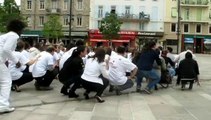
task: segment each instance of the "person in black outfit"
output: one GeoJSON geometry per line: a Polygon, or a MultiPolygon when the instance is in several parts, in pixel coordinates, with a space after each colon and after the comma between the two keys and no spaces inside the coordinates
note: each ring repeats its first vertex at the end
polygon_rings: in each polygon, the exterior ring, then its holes
{"type": "Polygon", "coordinates": [[[78,46],[77,49],[74,50],[72,56],[68,58],[66,62],[65,62],[63,67],[59,73],[59,77],[58,75],[60,82],[64,83],[63,84],[63,87],[61,89],[61,93],[63,93],[65,95],[69,95],[70,99],[72,97],[78,97],[78,96],[75,92],[76,89],[80,87],[81,81],[81,76],[83,72],[84,64],[82,58],[83,56],[84,58],[87,53],[87,50],[85,46],[78,46]],[[71,84],[74,84],[71,89],[67,92],[71,84]]]}
{"type": "Polygon", "coordinates": [[[180,78],[181,76],[182,84],[182,89],[184,88],[186,83],[189,82],[190,82],[189,89],[192,89],[194,81],[194,80],[198,81],[198,77],[197,77],[199,74],[199,69],[198,65],[196,61],[192,59],[192,54],[189,52],[188,51],[185,55],[185,59],[180,62],[178,70],[179,72],[180,78]],[[186,80],[182,80],[183,79],[188,79],[186,80]]]}

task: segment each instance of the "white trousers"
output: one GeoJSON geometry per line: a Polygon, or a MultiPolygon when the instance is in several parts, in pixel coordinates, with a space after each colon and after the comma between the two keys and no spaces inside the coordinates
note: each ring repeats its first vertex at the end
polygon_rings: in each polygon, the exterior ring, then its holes
{"type": "Polygon", "coordinates": [[[11,89],[12,80],[11,77],[9,70],[4,63],[0,63],[0,109],[2,109],[6,107],[9,107],[10,105],[9,100],[11,89]]]}

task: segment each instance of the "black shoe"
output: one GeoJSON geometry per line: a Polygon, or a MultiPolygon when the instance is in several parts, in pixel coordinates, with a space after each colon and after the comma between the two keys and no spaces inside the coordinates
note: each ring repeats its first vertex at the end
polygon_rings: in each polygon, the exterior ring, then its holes
{"type": "Polygon", "coordinates": [[[113,92],[114,90],[114,86],[110,85],[109,90],[109,92],[113,92]]]}
{"type": "Polygon", "coordinates": [[[193,83],[190,83],[189,88],[189,90],[192,90],[193,86],[193,83]]]}
{"type": "Polygon", "coordinates": [[[12,84],[12,91],[21,92],[21,91],[18,85],[14,84],[13,86],[12,84]]]}
{"type": "Polygon", "coordinates": [[[106,101],[104,100],[99,96],[96,95],[95,97],[99,103],[102,103],[106,101]]]}
{"type": "Polygon", "coordinates": [[[117,95],[121,95],[122,94],[119,89],[117,89],[115,90],[116,94],[117,95]]]}
{"type": "Polygon", "coordinates": [[[158,90],[158,88],[156,84],[154,88],[156,90],[158,90]]]}
{"type": "Polygon", "coordinates": [[[85,99],[89,99],[89,95],[88,94],[90,93],[85,92],[84,95],[85,99]]]}
{"type": "Polygon", "coordinates": [[[63,86],[61,89],[60,93],[65,94],[63,95],[68,95],[67,88],[68,87],[63,86]]]}
{"type": "Polygon", "coordinates": [[[80,96],[78,95],[74,92],[70,90],[68,96],[70,98],[76,98],[80,96]]]}

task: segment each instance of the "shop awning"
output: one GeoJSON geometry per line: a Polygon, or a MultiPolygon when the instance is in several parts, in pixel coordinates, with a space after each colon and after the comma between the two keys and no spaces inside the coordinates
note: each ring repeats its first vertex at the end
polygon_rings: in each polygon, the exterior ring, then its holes
{"type": "MultiPolygon", "coordinates": [[[[91,42],[108,42],[108,40],[102,39],[90,39],[91,42]]],[[[130,42],[130,40],[121,40],[120,40],[115,39],[110,41],[114,42],[130,42]]]]}

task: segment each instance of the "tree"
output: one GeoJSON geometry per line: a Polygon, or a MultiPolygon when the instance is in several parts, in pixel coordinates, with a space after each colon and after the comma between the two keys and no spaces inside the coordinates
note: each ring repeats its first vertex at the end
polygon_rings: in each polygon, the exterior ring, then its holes
{"type": "Polygon", "coordinates": [[[50,15],[49,17],[48,15],[48,20],[44,25],[43,33],[46,38],[51,39],[56,39],[58,42],[58,38],[62,36],[63,36],[62,28],[62,24],[60,23],[59,16],[57,15],[50,15]]]}
{"type": "Polygon", "coordinates": [[[116,39],[119,38],[119,34],[117,33],[121,30],[120,29],[122,23],[118,18],[116,14],[111,12],[112,13],[107,14],[105,18],[103,18],[101,22],[101,27],[100,25],[99,29],[102,34],[104,39],[109,40],[110,43],[112,39],[116,39]]]}
{"type": "Polygon", "coordinates": [[[23,21],[25,21],[23,17],[22,17],[18,6],[15,1],[16,0],[4,0],[4,1],[3,5],[0,5],[0,32],[6,32],[6,26],[8,23],[10,21],[14,19],[19,19],[23,21]]]}

